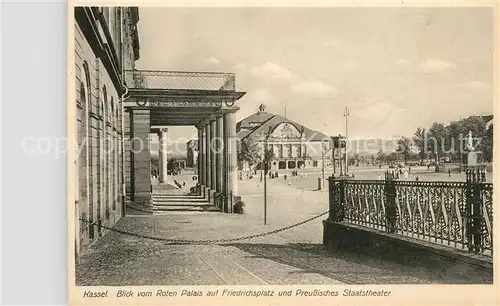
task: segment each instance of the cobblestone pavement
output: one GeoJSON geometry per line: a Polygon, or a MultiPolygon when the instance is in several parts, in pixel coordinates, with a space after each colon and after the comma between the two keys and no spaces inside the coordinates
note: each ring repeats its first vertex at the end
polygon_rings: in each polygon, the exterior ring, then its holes
{"type": "MultiPolygon", "coordinates": [[[[344,284],[450,283],[416,267],[408,267],[358,255],[333,253],[322,248],[322,221],[326,217],[321,217],[307,224],[279,233],[253,239],[218,245],[189,245],[150,240],[110,231],[90,247],[90,251],[81,257],[76,270],[77,285],[230,285],[268,284],[272,285],[301,284],[344,284]]],[[[262,186],[256,182],[241,182],[239,191],[246,204],[244,215],[200,212],[170,212],[161,215],[124,217],[118,223],[116,229],[139,234],[170,239],[186,239],[205,240],[231,238],[265,232],[304,220],[327,210],[327,194],[273,184],[269,185],[268,212],[268,224],[263,226],[262,186]]]]}

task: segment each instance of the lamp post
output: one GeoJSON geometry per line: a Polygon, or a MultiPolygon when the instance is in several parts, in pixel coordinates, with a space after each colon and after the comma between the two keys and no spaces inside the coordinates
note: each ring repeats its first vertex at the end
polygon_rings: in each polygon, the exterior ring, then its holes
{"type": "Polygon", "coordinates": [[[347,105],[344,112],[345,122],[345,173],[347,176],[348,172],[348,118],[350,115],[350,113],[348,108],[347,105]]]}
{"type": "Polygon", "coordinates": [[[264,190],[264,225],[267,225],[267,178],[267,171],[266,173],[267,165],[267,161],[266,157],[268,141],[268,136],[267,134],[264,140],[264,150],[262,166],[263,170],[264,190]]]}
{"type": "Polygon", "coordinates": [[[333,172],[332,176],[334,177],[336,173],[336,155],[335,157],[336,148],[335,150],[336,145],[336,141],[334,137],[331,137],[332,149],[332,154],[333,172]]]}
{"type": "Polygon", "coordinates": [[[327,147],[326,149],[327,144],[326,142],[322,142],[322,183],[321,187],[323,188],[323,187],[325,183],[325,153],[327,153],[327,147]]]}
{"type": "Polygon", "coordinates": [[[264,225],[267,225],[267,183],[268,161],[268,140],[271,134],[271,131],[272,127],[270,127],[268,132],[264,134],[264,145],[262,158],[261,167],[263,175],[264,187],[264,225]]]}

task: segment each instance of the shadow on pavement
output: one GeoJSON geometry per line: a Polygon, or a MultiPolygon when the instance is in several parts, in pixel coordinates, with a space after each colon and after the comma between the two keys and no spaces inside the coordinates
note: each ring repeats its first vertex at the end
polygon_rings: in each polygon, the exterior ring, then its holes
{"type": "Polygon", "coordinates": [[[425,284],[438,283],[453,284],[468,283],[467,280],[454,278],[453,279],[441,277],[439,271],[431,271],[425,270],[421,267],[409,266],[401,265],[387,259],[361,255],[361,254],[343,252],[335,251],[324,248],[322,244],[311,244],[293,243],[281,245],[275,244],[265,244],[238,243],[225,246],[235,247],[248,253],[250,258],[263,258],[301,269],[292,273],[316,273],[349,284],[425,284]]]}

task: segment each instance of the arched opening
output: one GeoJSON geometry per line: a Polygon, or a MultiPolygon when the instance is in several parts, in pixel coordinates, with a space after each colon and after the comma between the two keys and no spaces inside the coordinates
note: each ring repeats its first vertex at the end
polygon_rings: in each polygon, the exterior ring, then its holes
{"type": "Polygon", "coordinates": [[[102,113],[101,120],[102,124],[101,145],[101,162],[102,164],[101,169],[102,173],[101,178],[102,179],[101,184],[101,211],[99,215],[101,219],[109,220],[109,180],[108,149],[108,109],[107,90],[105,85],[103,85],[102,92],[102,100],[101,105],[102,113]]]}
{"type": "Polygon", "coordinates": [[[110,107],[111,111],[110,112],[111,122],[110,126],[111,134],[110,139],[111,137],[111,146],[110,150],[111,162],[111,183],[112,181],[110,200],[111,198],[111,208],[113,211],[116,210],[116,194],[117,196],[116,188],[117,184],[116,180],[117,176],[117,171],[116,164],[117,166],[116,144],[117,140],[116,129],[116,124],[115,109],[114,100],[112,96],[111,98],[110,107]]]}
{"type": "Polygon", "coordinates": [[[286,162],[284,161],[280,161],[278,167],[279,165],[279,169],[286,169],[286,162]]]}
{"type": "MultiPolygon", "coordinates": [[[[93,176],[90,174],[93,168],[91,156],[92,156],[92,150],[90,132],[91,95],[90,91],[91,85],[88,63],[84,61],[82,65],[80,80],[80,97],[83,110],[81,120],[81,128],[85,130],[81,134],[81,142],[78,144],[81,149],[83,145],[85,150],[80,150],[80,156],[78,163],[83,162],[84,164],[86,175],[85,183],[80,185],[80,192],[85,191],[85,201],[83,201],[82,206],[78,209],[79,213],[78,218],[82,220],[88,220],[89,224],[84,223],[84,221],[78,220],[80,227],[80,243],[88,229],[89,240],[94,238],[93,224],[90,223],[94,221],[93,214],[93,202],[90,197],[93,190],[93,176]]],[[[76,168],[80,168],[79,164],[76,168]]]]}
{"type": "Polygon", "coordinates": [[[305,166],[305,164],[303,160],[299,161],[298,162],[297,166],[299,169],[303,169],[305,166]]]}
{"type": "MultiPolygon", "coordinates": [[[[116,130],[115,153],[115,162],[116,160],[115,171],[116,175],[115,179],[116,183],[115,188],[115,203],[119,201],[120,179],[119,175],[120,163],[120,154],[119,156],[120,148],[120,141],[119,126],[121,126],[121,119],[119,116],[118,107],[118,101],[117,104],[115,108],[115,126],[116,130]]],[[[115,205],[115,210],[116,208],[116,203],[115,205]]]]}

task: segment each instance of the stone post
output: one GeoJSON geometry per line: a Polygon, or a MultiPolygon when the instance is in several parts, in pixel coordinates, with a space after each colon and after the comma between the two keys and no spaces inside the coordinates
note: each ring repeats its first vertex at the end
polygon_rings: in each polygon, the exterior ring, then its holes
{"type": "Polygon", "coordinates": [[[483,196],[481,192],[481,184],[486,182],[485,169],[471,168],[466,170],[466,215],[467,221],[466,232],[469,251],[475,253],[482,251],[482,231],[481,227],[484,222],[484,215],[482,203],[483,203],[483,196]]]}
{"type": "Polygon", "coordinates": [[[391,233],[395,233],[397,229],[396,227],[397,217],[396,194],[396,187],[394,179],[394,174],[388,171],[387,171],[385,175],[385,200],[386,218],[385,222],[386,226],[386,232],[391,233]]]}
{"type": "Polygon", "coordinates": [[[161,183],[165,183],[167,181],[168,167],[167,144],[167,135],[168,129],[164,128],[160,130],[159,135],[159,163],[160,181],[161,183]]]}

